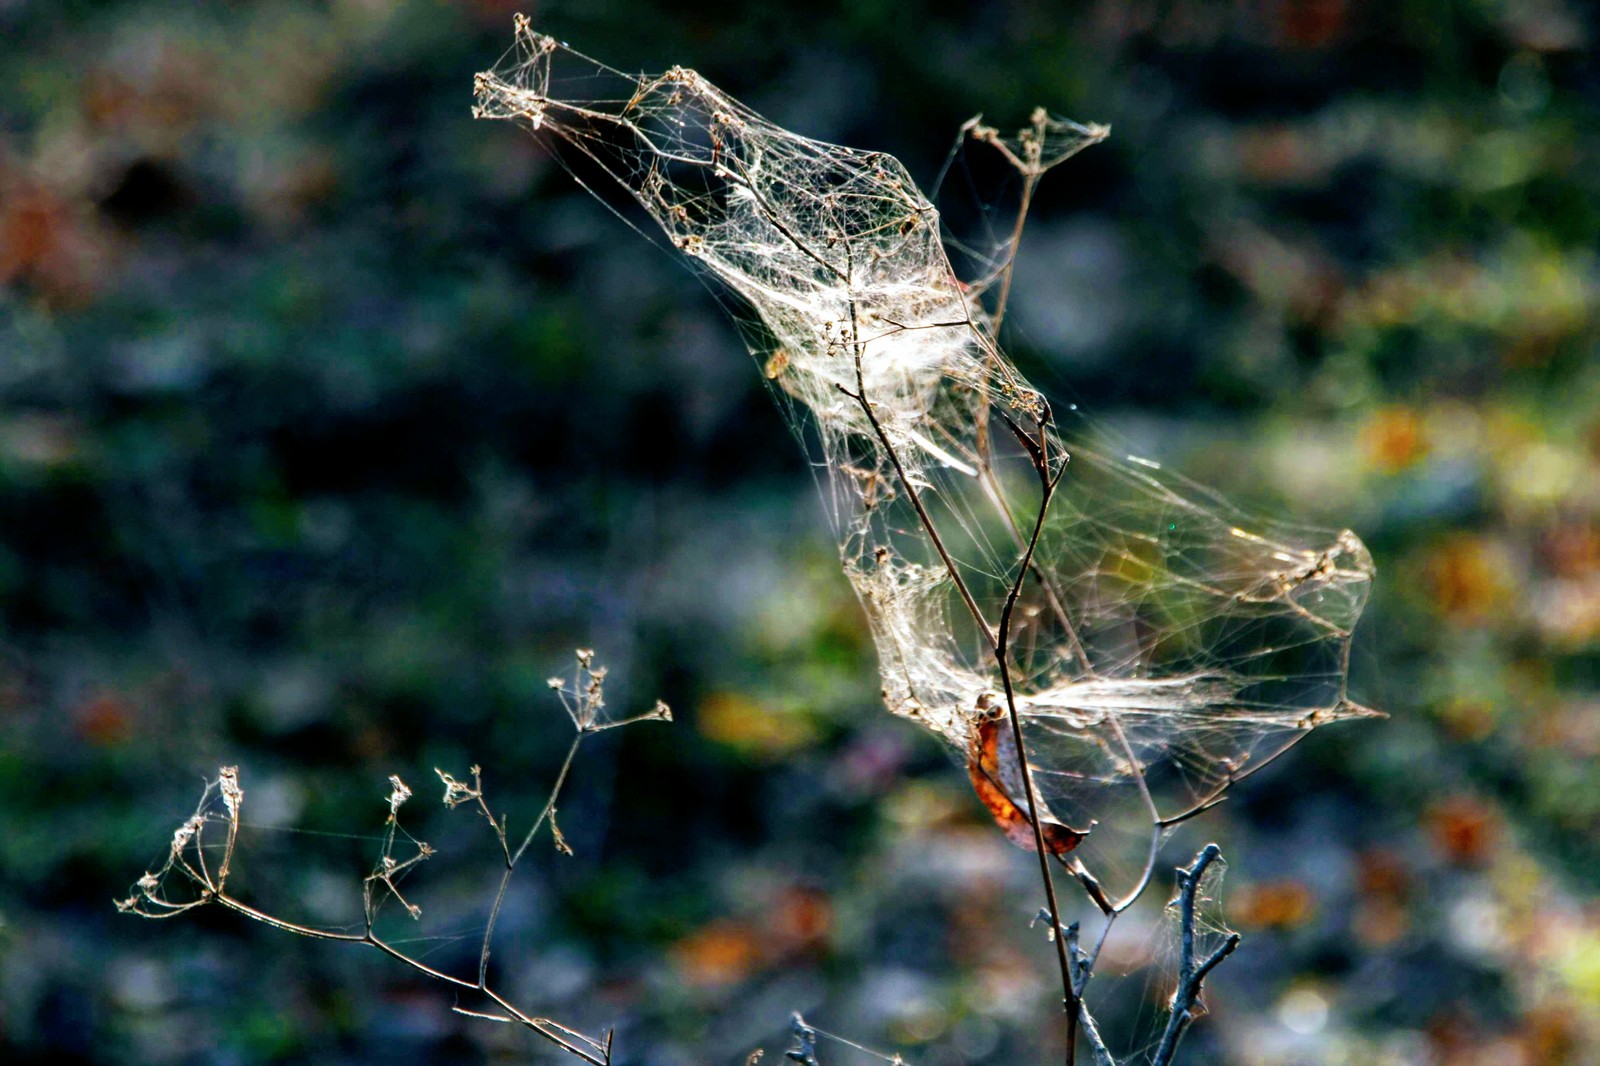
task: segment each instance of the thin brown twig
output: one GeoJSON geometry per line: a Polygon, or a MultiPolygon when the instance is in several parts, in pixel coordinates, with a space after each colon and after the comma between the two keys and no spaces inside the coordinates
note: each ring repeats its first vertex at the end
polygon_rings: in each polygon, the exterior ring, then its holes
{"type": "Polygon", "coordinates": [[[1008,242],[1007,260],[1002,270],[1000,290],[996,300],[996,308],[992,315],[992,330],[998,336],[1007,308],[1018,250],[1027,217],[1031,207],[1031,202],[1040,176],[1037,172],[1024,171],[1024,182],[1015,224],[1008,242]]]}
{"type": "Polygon", "coordinates": [[[1054,491],[1065,471],[1065,465],[1053,476],[1049,472],[1042,442],[1046,439],[1040,424],[1041,447],[1038,451],[1029,450],[1041,480],[1042,494],[1033,530],[1002,609],[995,648],[995,656],[1002,683],[1010,727],[1018,756],[1029,821],[1032,829],[1044,887],[1063,986],[1063,1007],[1067,1020],[1066,1064],[1071,1066],[1075,1063],[1080,991],[1073,977],[1066,942],[1060,934],[1060,911],[1042,825],[1009,664],[1008,649],[1013,613],[1029,571],[1029,564],[1039,541],[1054,491]]]}
{"type": "MultiPolygon", "coordinates": [[[[1044,490],[1032,533],[1019,564],[996,630],[982,613],[899,458],[898,452],[877,416],[866,390],[863,362],[865,344],[860,340],[858,308],[852,292],[849,296],[851,347],[857,387],[854,394],[840,386],[840,391],[860,406],[872,430],[892,465],[901,486],[910,499],[922,525],[959,594],[983,634],[987,638],[998,665],[1007,705],[1007,712],[1021,764],[1028,818],[1034,835],[1049,912],[1054,929],[1060,929],[1060,908],[1055,888],[1022,733],[1007,648],[1014,609],[1030,569],[1031,557],[1039,542],[1053,493],[1065,471],[1065,465],[1053,476],[1048,469],[1047,440],[1041,421],[1039,446],[1029,449],[1044,490]]],[[[1063,988],[1063,1008],[1068,1024],[1066,1063],[1071,1066],[1075,1060],[1078,1001],[1065,944],[1058,935],[1054,937],[1063,988]]],[[[849,242],[844,243],[848,272],[853,275],[853,260],[849,242]]]]}

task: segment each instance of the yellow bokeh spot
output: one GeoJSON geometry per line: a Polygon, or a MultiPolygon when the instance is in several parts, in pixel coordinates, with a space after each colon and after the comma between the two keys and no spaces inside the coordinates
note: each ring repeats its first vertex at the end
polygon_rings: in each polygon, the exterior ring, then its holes
{"type": "Polygon", "coordinates": [[[706,698],[698,710],[697,720],[700,733],[708,739],[749,754],[771,757],[782,756],[813,743],[817,736],[816,725],[803,713],[770,707],[742,693],[731,691],[714,692],[706,698]]]}

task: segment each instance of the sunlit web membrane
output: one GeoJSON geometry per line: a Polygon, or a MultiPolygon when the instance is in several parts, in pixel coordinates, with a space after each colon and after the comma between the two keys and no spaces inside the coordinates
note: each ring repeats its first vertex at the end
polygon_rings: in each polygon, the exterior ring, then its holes
{"type": "MultiPolygon", "coordinates": [[[[493,72],[478,77],[476,115],[515,120],[588,157],[636,201],[674,245],[741,299],[740,326],[792,423],[827,476],[827,500],[846,574],[863,604],[877,646],[886,707],[929,728],[966,759],[1001,686],[991,638],[1039,510],[1038,463],[1061,479],[1014,617],[1011,662],[1030,761],[1055,814],[1077,825],[1100,821],[1099,839],[1126,814],[1150,828],[1148,788],[1165,818],[1204,803],[1318,725],[1370,713],[1346,697],[1350,637],[1374,576],[1370,557],[1357,536],[1249,519],[1210,492],[1143,460],[1108,451],[1078,425],[1067,426],[1001,351],[977,292],[954,275],[935,208],[893,156],[814,141],[768,122],[687,68],[638,77],[611,70],[519,22],[516,47],[493,72]],[[1043,460],[1031,457],[1022,437],[1039,442],[1043,460]]],[[[1041,173],[1106,133],[1037,114],[1015,138],[978,126],[973,131],[1025,172],[1041,173]]]]}

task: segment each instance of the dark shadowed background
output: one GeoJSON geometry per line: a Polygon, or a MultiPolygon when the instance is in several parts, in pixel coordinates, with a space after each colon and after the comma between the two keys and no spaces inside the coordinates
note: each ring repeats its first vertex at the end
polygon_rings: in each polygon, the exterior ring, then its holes
{"type": "MultiPolygon", "coordinates": [[[[804,462],[733,327],[693,274],[606,213],[522,131],[469,119],[472,78],[510,45],[511,2],[427,0],[235,3],[0,0],[0,1055],[14,1063],[454,1063],[562,1061],[556,1050],[451,1010],[453,996],[373,953],[304,941],[214,910],[153,924],[113,911],[222,764],[238,764],[248,801],[238,891],[302,921],[353,922],[396,772],[417,789],[406,824],[441,852],[405,884],[425,910],[411,947],[439,967],[470,971],[497,861],[483,822],[439,810],[433,770],[483,765],[491,802],[527,823],[552,781],[571,728],[544,681],[595,646],[617,711],[667,699],[679,721],[631,726],[586,744],[559,812],[573,857],[536,847],[502,917],[501,981],[529,1008],[587,1030],[616,1026],[619,1063],[739,1063],[757,1045],[779,1059],[789,1011],[922,1066],[1051,1062],[1060,1054],[1049,947],[1026,923],[1038,906],[1033,858],[1003,842],[946,753],[879,705],[873,655],[804,462]]],[[[966,117],[1019,125],[1034,106],[1113,125],[1113,136],[1047,178],[1021,257],[1010,347],[1029,376],[1171,466],[1259,510],[1360,532],[1379,563],[1374,601],[1357,634],[1352,694],[1393,717],[1322,730],[1175,841],[1173,861],[1216,838],[1231,861],[1223,908],[1245,944],[1220,970],[1182,1062],[1251,1064],[1600,1063],[1600,263],[1600,85],[1593,10],[1572,0],[1248,0],[1238,3],[760,2],[711,15],[683,2],[538,4],[534,25],[625,71],[688,66],[803,134],[892,152],[931,182],[966,117]]],[[[1152,950],[1159,930],[1130,923],[1102,981],[1152,950]]],[[[872,1061],[829,1044],[828,1066],[872,1061]]],[[[1138,1036],[1137,995],[1115,1026],[1138,1036]]]]}

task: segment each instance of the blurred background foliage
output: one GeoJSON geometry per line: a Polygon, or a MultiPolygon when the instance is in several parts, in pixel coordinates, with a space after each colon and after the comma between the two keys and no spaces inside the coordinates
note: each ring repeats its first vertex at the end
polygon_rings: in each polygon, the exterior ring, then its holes
{"type": "MultiPolygon", "coordinates": [[[[544,685],[579,645],[599,647],[615,709],[671,701],[678,724],[633,726],[587,744],[560,813],[575,856],[535,855],[503,916],[502,980],[530,1008],[587,1029],[616,1025],[622,1063],[735,1063],[758,1044],[777,1057],[789,1010],[922,1065],[1048,1061],[1059,1053],[1048,946],[1025,926],[1036,905],[1032,858],[1001,841],[946,754],[877,704],[873,657],[803,462],[730,325],[691,273],[613,220],[519,130],[469,120],[471,78],[509,46],[512,4],[498,0],[274,0],[265,3],[0,0],[0,1048],[11,1063],[316,1063],[556,1061],[556,1052],[450,1011],[452,996],[376,956],[298,940],[215,912],[157,925],[112,911],[220,764],[241,765],[249,825],[237,887],[271,908],[309,921],[354,921],[394,772],[415,786],[410,827],[442,852],[412,880],[429,962],[470,967],[496,863],[485,826],[435,811],[431,769],[483,764],[491,802],[526,820],[551,782],[571,727],[544,685]]],[[[1593,9],[1574,0],[1168,0],[1083,3],[755,0],[718,11],[675,0],[537,4],[535,25],[624,70],[690,65],[774,119],[813,136],[893,152],[930,182],[964,118],[1018,124],[1034,106],[1114,125],[1113,137],[1050,177],[1023,245],[1011,345],[1028,375],[1173,467],[1257,509],[1358,530],[1379,560],[1375,600],[1358,633],[1353,693],[1393,718],[1323,731],[1178,838],[1173,857],[1217,838],[1232,864],[1223,905],[1246,943],[1218,973],[1186,1062],[1540,1064],[1600,1062],[1600,264],[1600,86],[1593,9]]],[[[1138,962],[1157,937],[1130,924],[1101,979],[1138,962]]]]}

